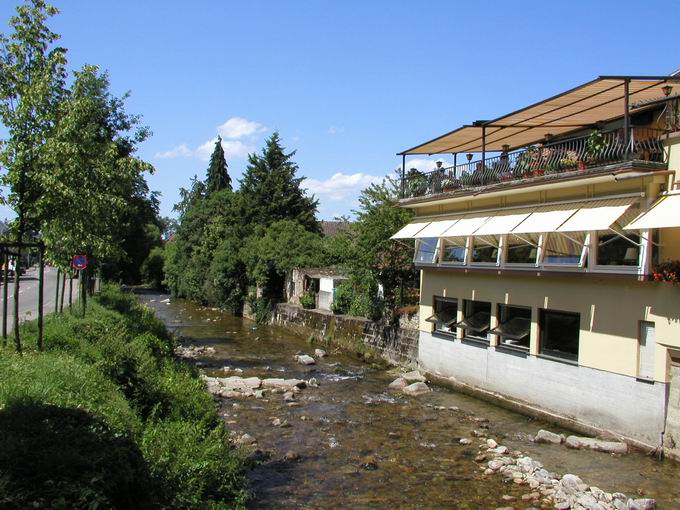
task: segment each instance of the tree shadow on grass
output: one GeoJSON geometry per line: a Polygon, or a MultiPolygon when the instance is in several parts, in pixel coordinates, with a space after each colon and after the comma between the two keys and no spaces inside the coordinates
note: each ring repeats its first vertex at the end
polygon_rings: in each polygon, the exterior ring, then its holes
{"type": "Polygon", "coordinates": [[[144,459],[136,444],[130,438],[113,433],[103,421],[82,410],[23,401],[12,403],[0,411],[0,508],[154,508],[152,482],[144,459]]]}

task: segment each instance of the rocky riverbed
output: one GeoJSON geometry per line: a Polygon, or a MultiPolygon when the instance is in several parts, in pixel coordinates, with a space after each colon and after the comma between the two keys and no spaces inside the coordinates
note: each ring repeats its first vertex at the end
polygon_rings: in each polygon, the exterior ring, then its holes
{"type": "Polygon", "coordinates": [[[464,395],[428,385],[417,372],[386,371],[365,365],[324,345],[312,345],[282,329],[263,326],[213,310],[174,300],[163,302],[168,296],[144,295],[140,298],[156,311],[161,319],[183,339],[178,354],[199,366],[235,442],[248,451],[255,464],[250,476],[255,496],[252,508],[425,508],[496,509],[561,508],[616,509],[651,508],[653,498],[660,509],[680,508],[680,468],[671,462],[659,462],[636,452],[605,453],[592,448],[586,438],[569,438],[570,433],[464,395]],[[569,448],[584,440],[583,449],[569,448]],[[413,395],[406,388],[415,384],[413,395]]]}

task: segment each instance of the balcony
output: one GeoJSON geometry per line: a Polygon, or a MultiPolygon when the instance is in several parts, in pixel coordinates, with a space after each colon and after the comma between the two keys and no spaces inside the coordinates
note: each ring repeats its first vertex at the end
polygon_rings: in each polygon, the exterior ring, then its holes
{"type": "Polygon", "coordinates": [[[401,189],[403,199],[413,199],[444,194],[453,194],[502,188],[522,184],[542,184],[556,179],[569,178],[603,172],[612,172],[612,166],[634,161],[652,169],[665,169],[667,162],[662,140],[665,130],[632,126],[627,144],[623,128],[605,132],[595,131],[588,136],[575,137],[538,145],[534,145],[512,152],[504,152],[496,156],[438,169],[425,173],[412,169],[402,178],[401,189]]]}

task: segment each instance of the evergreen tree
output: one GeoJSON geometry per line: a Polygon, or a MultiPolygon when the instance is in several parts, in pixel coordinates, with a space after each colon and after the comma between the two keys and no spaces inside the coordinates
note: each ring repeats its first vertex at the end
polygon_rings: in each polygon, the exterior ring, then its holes
{"type": "Polygon", "coordinates": [[[294,220],[310,232],[320,232],[320,225],[316,218],[318,202],[314,197],[308,197],[301,185],[304,178],[295,177],[298,167],[291,159],[295,152],[286,154],[280,142],[279,134],[275,132],[267,141],[261,155],[253,154],[249,155],[249,162],[243,178],[240,182],[240,190],[243,221],[247,224],[257,225],[266,227],[275,222],[283,220],[294,220]]]}
{"type": "Polygon", "coordinates": [[[225,189],[231,189],[231,179],[228,173],[228,167],[223,147],[222,146],[222,139],[218,136],[213,152],[210,158],[210,162],[207,174],[207,182],[206,180],[207,194],[225,189]]]}

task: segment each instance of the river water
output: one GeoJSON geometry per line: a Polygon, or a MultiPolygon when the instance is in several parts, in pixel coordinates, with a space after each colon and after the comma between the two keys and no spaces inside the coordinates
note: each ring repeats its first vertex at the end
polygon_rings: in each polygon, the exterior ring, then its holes
{"type": "Polygon", "coordinates": [[[551,472],[577,474],[587,483],[608,492],[623,492],[630,496],[655,498],[660,509],[680,509],[680,465],[669,461],[660,462],[635,452],[619,458],[591,451],[574,451],[559,445],[537,445],[529,439],[541,428],[566,433],[554,426],[447,389],[434,387],[432,393],[418,397],[409,397],[386,390],[394,375],[324,346],[307,344],[307,340],[277,326],[257,326],[249,320],[180,300],[165,301],[166,295],[144,294],[139,297],[185,344],[213,346],[217,354],[199,359],[207,375],[220,376],[233,375],[306,379],[317,378],[320,386],[303,389],[293,407],[278,394],[266,394],[260,399],[223,400],[219,408],[230,431],[255,437],[264,460],[249,473],[254,495],[252,508],[306,508],[313,509],[358,508],[429,508],[480,509],[540,507],[540,502],[523,502],[520,497],[531,490],[503,481],[499,475],[484,476],[474,460],[481,440],[471,436],[473,430],[486,426],[488,435],[512,450],[521,451],[539,461],[551,472]],[[326,349],[329,355],[312,366],[301,366],[293,358],[300,351],[312,355],[315,347],[326,349]],[[288,428],[271,425],[275,418],[288,423],[288,428]],[[465,437],[473,440],[471,445],[461,445],[458,440],[465,437]],[[300,456],[295,460],[286,460],[286,453],[300,456]],[[517,497],[509,502],[501,498],[505,495],[517,497]],[[229,374],[220,369],[225,366],[231,367],[229,374]]]}

